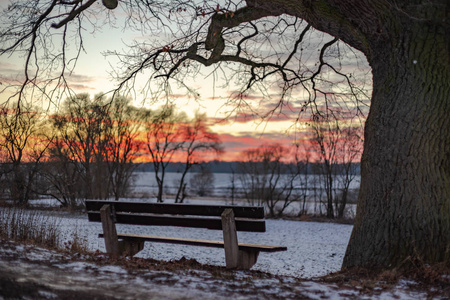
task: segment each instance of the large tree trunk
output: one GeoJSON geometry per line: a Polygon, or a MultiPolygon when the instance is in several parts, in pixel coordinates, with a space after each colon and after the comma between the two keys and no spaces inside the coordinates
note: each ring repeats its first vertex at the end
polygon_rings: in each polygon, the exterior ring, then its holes
{"type": "Polygon", "coordinates": [[[361,166],[362,174],[357,213],[354,228],[343,264],[344,268],[359,266],[389,268],[408,267],[412,261],[432,264],[443,262],[449,264],[450,258],[450,82],[449,34],[431,22],[413,20],[407,15],[391,21],[390,40],[375,41],[371,44],[372,54],[369,60],[373,70],[373,95],[369,116],[366,123],[364,152],[361,166]]]}
{"type": "Polygon", "coordinates": [[[355,224],[343,263],[344,268],[360,266],[388,268],[407,267],[409,262],[416,260],[423,263],[445,263],[450,266],[450,63],[450,25],[448,11],[448,0],[398,0],[394,1],[358,0],[289,1],[285,0],[246,0],[248,4],[276,15],[286,13],[305,19],[314,27],[337,37],[366,54],[373,71],[373,93],[369,116],[366,123],[364,152],[362,159],[361,185],[355,224]]]}

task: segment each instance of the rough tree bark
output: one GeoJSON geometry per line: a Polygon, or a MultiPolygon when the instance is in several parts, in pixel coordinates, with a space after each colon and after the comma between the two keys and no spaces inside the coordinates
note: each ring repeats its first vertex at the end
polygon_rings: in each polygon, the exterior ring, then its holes
{"type": "Polygon", "coordinates": [[[362,161],[362,178],[356,222],[344,261],[344,266],[377,265],[384,267],[394,266],[401,267],[412,260],[418,259],[426,263],[449,262],[450,210],[450,84],[448,33],[431,22],[420,22],[412,20],[410,16],[397,16],[396,19],[386,20],[391,38],[383,43],[371,41],[372,55],[370,61],[372,68],[374,85],[371,107],[365,130],[365,143],[362,161]]]}
{"type": "Polygon", "coordinates": [[[417,260],[424,263],[450,263],[450,53],[449,3],[445,1],[319,1],[247,0],[248,4],[275,14],[286,13],[302,18],[318,29],[337,37],[365,53],[373,71],[373,93],[370,111],[366,124],[364,152],[362,162],[361,187],[355,224],[343,264],[343,268],[359,266],[388,268],[407,267],[409,262],[417,260]]]}

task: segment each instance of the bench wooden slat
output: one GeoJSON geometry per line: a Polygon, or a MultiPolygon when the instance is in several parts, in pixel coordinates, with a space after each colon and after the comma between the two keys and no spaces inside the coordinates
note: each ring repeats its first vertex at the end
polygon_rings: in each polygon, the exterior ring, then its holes
{"type": "Polygon", "coordinates": [[[253,207],[226,205],[208,205],[186,204],[162,203],[129,202],[94,200],[93,200],[86,200],[86,207],[88,211],[99,211],[102,206],[106,204],[113,205],[116,212],[154,213],[161,214],[172,214],[206,216],[215,216],[219,217],[225,209],[229,208],[233,209],[235,217],[242,218],[247,218],[264,219],[264,207],[253,207]]]}
{"type": "MultiPolygon", "coordinates": [[[[218,248],[224,248],[224,242],[222,241],[200,240],[196,239],[182,238],[164,237],[130,234],[117,233],[118,238],[123,239],[143,241],[147,241],[163,243],[181,244],[188,245],[209,247],[218,248]]],[[[255,244],[239,243],[238,246],[240,250],[249,250],[265,252],[271,252],[286,251],[288,247],[282,246],[276,246],[255,244]]],[[[103,238],[103,234],[99,234],[99,237],[103,238]]]]}
{"type": "MultiPolygon", "coordinates": [[[[203,218],[188,216],[164,215],[142,214],[135,214],[116,212],[116,223],[138,225],[172,226],[198,228],[204,228],[218,230],[222,230],[222,222],[220,218],[213,217],[203,218]]],[[[236,228],[238,231],[255,232],[266,232],[265,221],[263,220],[241,219],[237,217],[236,222],[236,228]]],[[[88,211],[88,215],[89,221],[96,222],[101,222],[100,213],[95,211],[88,211]]]]}

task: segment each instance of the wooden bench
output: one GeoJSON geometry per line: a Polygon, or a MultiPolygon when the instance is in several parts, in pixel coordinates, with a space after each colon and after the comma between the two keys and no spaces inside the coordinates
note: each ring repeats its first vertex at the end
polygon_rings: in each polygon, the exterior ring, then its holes
{"type": "Polygon", "coordinates": [[[102,222],[103,233],[98,236],[104,238],[107,254],[114,256],[132,256],[142,250],[146,241],[221,248],[225,249],[226,268],[250,269],[256,263],[259,252],[275,252],[288,250],[283,246],[275,246],[238,243],[237,236],[237,231],[257,232],[265,232],[264,207],[227,206],[223,205],[204,205],[126,202],[87,200],[86,204],[89,221],[102,222]],[[200,240],[196,239],[153,236],[117,233],[115,223],[125,224],[165,226],[174,226],[198,228],[204,228],[223,231],[223,241],[200,240]]]}

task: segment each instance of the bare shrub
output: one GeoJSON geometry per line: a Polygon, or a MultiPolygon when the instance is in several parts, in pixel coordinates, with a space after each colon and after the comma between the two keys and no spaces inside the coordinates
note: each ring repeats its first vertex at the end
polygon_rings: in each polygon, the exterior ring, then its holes
{"type": "Polygon", "coordinates": [[[206,167],[202,165],[200,167],[200,172],[194,174],[190,180],[190,183],[191,189],[196,195],[201,196],[206,196],[211,195],[213,194],[214,186],[214,175],[209,168],[206,167]]]}

